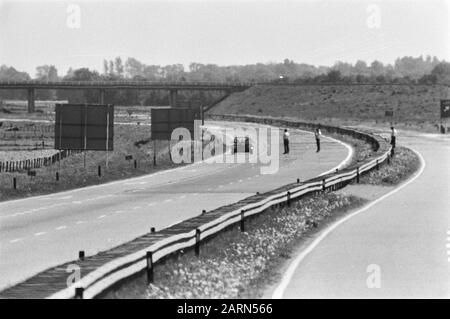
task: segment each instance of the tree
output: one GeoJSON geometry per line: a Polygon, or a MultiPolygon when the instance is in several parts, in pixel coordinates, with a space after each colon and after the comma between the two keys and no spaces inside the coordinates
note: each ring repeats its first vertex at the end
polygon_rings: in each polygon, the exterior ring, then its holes
{"type": "Polygon", "coordinates": [[[116,73],[119,77],[123,77],[124,73],[124,68],[121,57],[116,57],[115,60],[115,67],[116,73]]]}
{"type": "Polygon", "coordinates": [[[103,61],[103,74],[106,75],[108,74],[108,62],[105,58],[103,61]]]}
{"type": "MultiPolygon", "coordinates": [[[[43,81],[51,82],[55,82],[59,80],[58,73],[56,67],[53,65],[41,65],[43,66],[38,66],[36,69],[36,80],[43,81]]],[[[36,93],[36,97],[37,99],[46,100],[55,100],[57,96],[57,91],[55,90],[38,90],[36,93]]]]}

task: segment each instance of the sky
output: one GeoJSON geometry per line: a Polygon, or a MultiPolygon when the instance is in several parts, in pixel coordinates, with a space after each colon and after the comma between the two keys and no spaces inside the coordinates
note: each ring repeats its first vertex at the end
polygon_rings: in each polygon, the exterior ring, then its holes
{"type": "Polygon", "coordinates": [[[330,66],[337,61],[354,63],[359,59],[369,62],[376,60],[392,64],[397,57],[429,55],[450,61],[450,0],[399,0],[381,1],[349,0],[259,1],[255,0],[237,1],[204,0],[156,1],[149,0],[113,1],[44,1],[34,0],[22,1],[0,0],[0,63],[34,75],[36,66],[50,63],[57,67],[60,75],[64,75],[69,68],[88,67],[102,72],[104,59],[133,57],[144,63],[161,65],[181,63],[187,66],[192,62],[226,65],[280,62],[287,58],[299,63],[330,66]]]}

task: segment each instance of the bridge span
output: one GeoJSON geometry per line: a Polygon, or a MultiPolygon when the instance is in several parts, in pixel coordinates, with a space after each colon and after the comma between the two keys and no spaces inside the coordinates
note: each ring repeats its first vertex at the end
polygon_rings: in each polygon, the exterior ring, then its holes
{"type": "Polygon", "coordinates": [[[99,104],[104,104],[106,90],[128,89],[143,90],[165,90],[169,91],[169,99],[171,107],[176,107],[177,103],[177,92],[181,90],[198,91],[224,91],[228,94],[233,92],[237,92],[245,90],[256,84],[249,82],[197,82],[179,81],[175,82],[157,81],[56,81],[52,82],[40,81],[0,81],[0,89],[19,89],[28,91],[28,112],[31,113],[35,111],[35,90],[40,90],[45,89],[49,90],[56,89],[66,89],[79,90],[88,89],[99,90],[100,96],[99,104]]]}

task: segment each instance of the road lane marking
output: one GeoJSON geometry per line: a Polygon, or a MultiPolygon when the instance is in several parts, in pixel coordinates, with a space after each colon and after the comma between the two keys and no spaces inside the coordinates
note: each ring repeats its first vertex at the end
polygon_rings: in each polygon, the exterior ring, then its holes
{"type": "Polygon", "coordinates": [[[143,207],[139,206],[136,206],[132,208],[135,210],[140,209],[143,207]]]}
{"type": "Polygon", "coordinates": [[[80,224],[84,223],[84,221],[77,221],[76,224],[80,224]]]}
{"type": "Polygon", "coordinates": [[[101,215],[96,218],[98,219],[102,219],[107,216],[105,215],[101,215]]]}
{"type": "Polygon", "coordinates": [[[47,232],[39,232],[37,233],[33,234],[36,236],[41,236],[47,234],[47,232]]]}
{"type": "Polygon", "coordinates": [[[186,195],[182,195],[178,198],[182,199],[186,198],[186,195]]]}
{"type": "Polygon", "coordinates": [[[14,243],[24,240],[22,238],[19,238],[11,240],[10,239],[9,243],[14,243]]]}
{"type": "Polygon", "coordinates": [[[293,276],[299,265],[307,255],[313,251],[330,233],[346,221],[359,214],[366,211],[378,203],[396,193],[417,179],[423,172],[426,166],[426,162],[422,155],[417,151],[411,148],[419,157],[421,164],[418,172],[411,178],[393,190],[372,202],[368,203],[367,205],[353,213],[339,220],[332,224],[327,228],[290,263],[286,271],[283,275],[280,284],[277,286],[272,295],[272,299],[281,299],[293,276]]]}
{"type": "Polygon", "coordinates": [[[113,212],[116,214],[119,214],[125,211],[121,210],[118,210],[113,212]]]}
{"type": "Polygon", "coordinates": [[[164,200],[164,203],[167,203],[172,201],[172,199],[168,199],[164,200]]]}
{"type": "Polygon", "coordinates": [[[61,226],[57,227],[56,226],[55,230],[60,230],[65,229],[68,227],[64,225],[61,226]]]}

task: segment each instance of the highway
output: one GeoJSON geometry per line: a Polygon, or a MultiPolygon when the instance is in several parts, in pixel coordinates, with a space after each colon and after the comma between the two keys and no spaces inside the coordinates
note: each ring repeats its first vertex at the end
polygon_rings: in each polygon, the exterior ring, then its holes
{"type": "Polygon", "coordinates": [[[450,298],[450,140],[449,136],[408,132],[400,132],[399,143],[412,148],[423,156],[423,165],[421,170],[406,184],[385,194],[370,206],[357,211],[331,225],[298,249],[297,254],[290,262],[280,282],[271,294],[275,298],[450,298]]]}
{"type": "MultiPolygon", "coordinates": [[[[330,139],[324,137],[322,151],[316,154],[314,138],[311,133],[291,130],[291,153],[287,155],[280,154],[280,170],[274,175],[261,175],[259,164],[215,164],[199,163],[136,178],[54,194],[0,203],[0,290],[17,283],[45,269],[78,258],[78,250],[83,250],[89,255],[111,248],[148,232],[152,226],[160,229],[201,213],[202,209],[209,210],[240,200],[256,193],[270,190],[299,179],[303,180],[314,177],[337,166],[345,159],[349,159],[349,147],[330,139]]],[[[256,124],[245,123],[207,122],[208,126],[235,127],[245,125],[251,126],[256,124]]]]}

